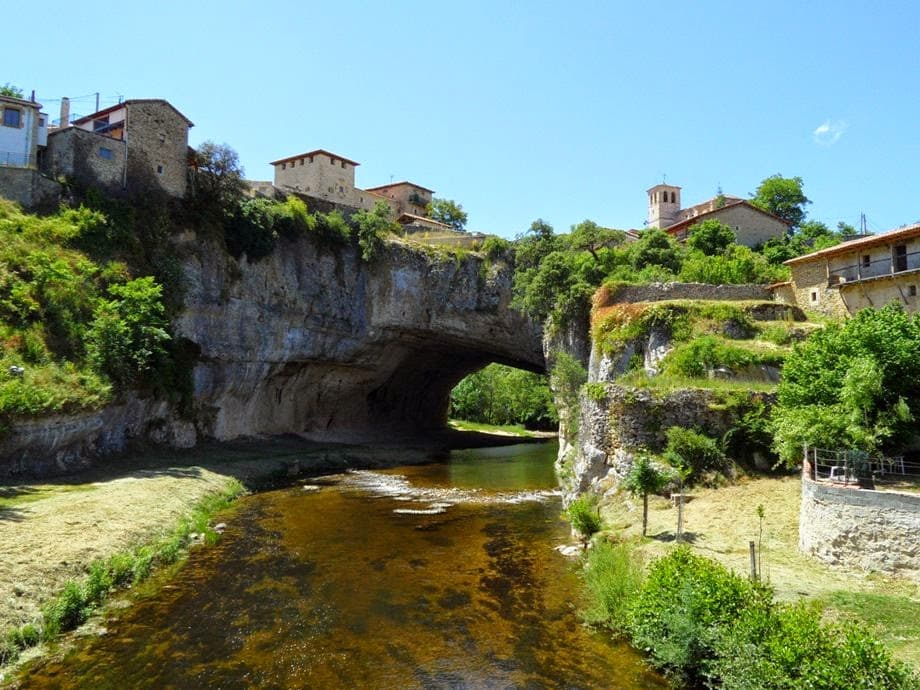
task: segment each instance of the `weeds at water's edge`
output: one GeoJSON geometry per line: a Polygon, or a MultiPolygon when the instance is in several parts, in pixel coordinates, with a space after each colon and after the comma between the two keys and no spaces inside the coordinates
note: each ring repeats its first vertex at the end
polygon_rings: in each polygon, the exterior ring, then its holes
{"type": "Polygon", "coordinates": [[[210,545],[216,543],[219,537],[210,524],[214,515],[230,506],[232,502],[246,491],[242,484],[234,479],[222,490],[205,496],[186,517],[182,519],[170,534],[156,541],[94,561],[89,567],[87,576],[80,582],[73,580],[66,583],[62,591],[42,608],[42,621],[7,630],[0,640],[0,667],[15,662],[23,650],[54,639],[63,633],[75,629],[84,623],[109,595],[116,591],[134,586],[145,580],[158,568],[175,563],[185,555],[193,535],[204,535],[203,542],[210,545]]]}

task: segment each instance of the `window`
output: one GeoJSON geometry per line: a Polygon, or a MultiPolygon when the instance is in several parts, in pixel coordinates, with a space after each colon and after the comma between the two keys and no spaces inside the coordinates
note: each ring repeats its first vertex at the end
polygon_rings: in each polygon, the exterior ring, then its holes
{"type": "Polygon", "coordinates": [[[304,164],[304,159],[300,159],[299,164],[300,162],[300,166],[303,166],[304,164]]]}
{"type": "Polygon", "coordinates": [[[344,161],[342,161],[341,164],[342,169],[345,169],[346,165],[344,161]]]}
{"type": "Polygon", "coordinates": [[[894,245],[893,255],[894,267],[894,271],[898,272],[907,270],[907,248],[906,244],[894,245]]]}
{"type": "Polygon", "coordinates": [[[3,125],[7,127],[12,127],[17,128],[21,127],[21,112],[19,109],[11,108],[5,108],[3,114],[3,125]]]}
{"type": "Polygon", "coordinates": [[[45,126],[45,118],[46,117],[43,116],[39,117],[39,126],[40,128],[44,128],[45,126]]]}
{"type": "Polygon", "coordinates": [[[156,172],[157,170],[157,174],[162,174],[164,170],[164,166],[162,165],[157,165],[156,172]]]}
{"type": "Polygon", "coordinates": [[[281,163],[281,169],[284,170],[286,169],[286,165],[285,163],[281,163]]]}
{"type": "Polygon", "coordinates": [[[871,256],[869,255],[862,255],[861,260],[861,264],[863,268],[869,268],[871,264],[871,256]]]}
{"type": "Polygon", "coordinates": [[[908,288],[908,295],[911,296],[916,296],[917,294],[917,289],[916,285],[909,285],[908,288]]]}
{"type": "Polygon", "coordinates": [[[114,153],[112,149],[104,147],[101,147],[97,150],[100,157],[106,160],[112,160],[114,157],[114,153]]]}
{"type": "Polygon", "coordinates": [[[810,298],[812,303],[816,303],[818,300],[818,292],[813,290],[810,294],[810,298]]]}
{"type": "Polygon", "coordinates": [[[675,192],[671,192],[671,201],[672,203],[676,203],[676,196],[675,192]]]}

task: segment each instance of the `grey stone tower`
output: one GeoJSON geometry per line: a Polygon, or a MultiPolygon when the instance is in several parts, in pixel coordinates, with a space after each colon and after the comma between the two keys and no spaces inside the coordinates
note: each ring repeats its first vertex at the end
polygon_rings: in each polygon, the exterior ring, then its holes
{"type": "Polygon", "coordinates": [[[666,184],[659,184],[647,190],[648,198],[648,206],[647,227],[665,228],[676,222],[678,213],[681,207],[680,187],[666,184]]]}

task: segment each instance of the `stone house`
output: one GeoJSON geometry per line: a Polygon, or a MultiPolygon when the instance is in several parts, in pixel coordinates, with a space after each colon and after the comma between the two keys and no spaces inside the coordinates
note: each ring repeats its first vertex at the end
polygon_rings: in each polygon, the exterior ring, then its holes
{"type": "Polygon", "coordinates": [[[112,189],[143,191],[155,185],[171,196],[184,197],[187,188],[189,159],[188,132],[193,123],[165,99],[130,99],[119,104],[76,119],[68,127],[64,119],[62,127],[49,133],[45,167],[50,174],[68,176],[83,184],[112,189]]]}
{"type": "Polygon", "coordinates": [[[892,301],[900,302],[909,313],[920,309],[917,293],[920,282],[920,223],[876,235],[863,237],[786,261],[791,270],[791,281],[772,286],[776,299],[840,319],[866,307],[881,307],[892,301]]]}
{"type": "Polygon", "coordinates": [[[397,214],[407,214],[424,217],[427,205],[431,203],[434,191],[407,181],[403,181],[370,188],[365,191],[383,196],[396,202],[397,214]]]}
{"type": "MultiPolygon", "coordinates": [[[[283,191],[292,192],[314,199],[352,209],[371,210],[380,201],[385,202],[391,210],[393,218],[403,225],[422,225],[431,230],[440,230],[449,227],[425,217],[427,205],[431,202],[434,191],[420,185],[405,181],[364,189],[355,186],[355,170],[361,164],[323,149],[318,149],[309,152],[276,160],[271,163],[274,169],[274,187],[283,191]]],[[[249,186],[253,193],[268,195],[264,182],[250,182],[249,186]]]]}
{"type": "Polygon", "coordinates": [[[756,247],[775,237],[781,237],[789,231],[789,224],[780,218],[755,206],[748,201],[737,197],[720,195],[704,202],[685,208],[681,208],[680,187],[661,183],[647,190],[648,206],[647,227],[655,227],[663,229],[680,241],[685,240],[691,227],[705,220],[716,220],[728,226],[734,231],[737,243],[750,247],[756,247]]]}

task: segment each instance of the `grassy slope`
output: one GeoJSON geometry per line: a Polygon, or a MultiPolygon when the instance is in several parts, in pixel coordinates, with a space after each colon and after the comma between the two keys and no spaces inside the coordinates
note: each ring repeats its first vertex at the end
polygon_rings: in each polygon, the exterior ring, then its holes
{"type": "MultiPolygon", "coordinates": [[[[800,484],[798,477],[744,479],[734,485],[718,489],[695,489],[684,511],[684,529],[690,535],[694,549],[741,573],[749,572],[748,541],[758,541],[757,505],[765,507],[762,548],[762,571],[780,599],[791,600],[802,598],[823,602],[829,616],[852,616],[870,625],[895,655],[920,667],[920,584],[902,579],[832,568],[798,552],[798,527],[800,484]]],[[[648,538],[642,548],[651,557],[663,554],[673,542],[676,525],[676,510],[668,500],[656,497],[650,500],[648,538]]],[[[603,510],[607,523],[620,535],[638,537],[641,533],[641,502],[624,496],[615,500],[603,510]]]]}

